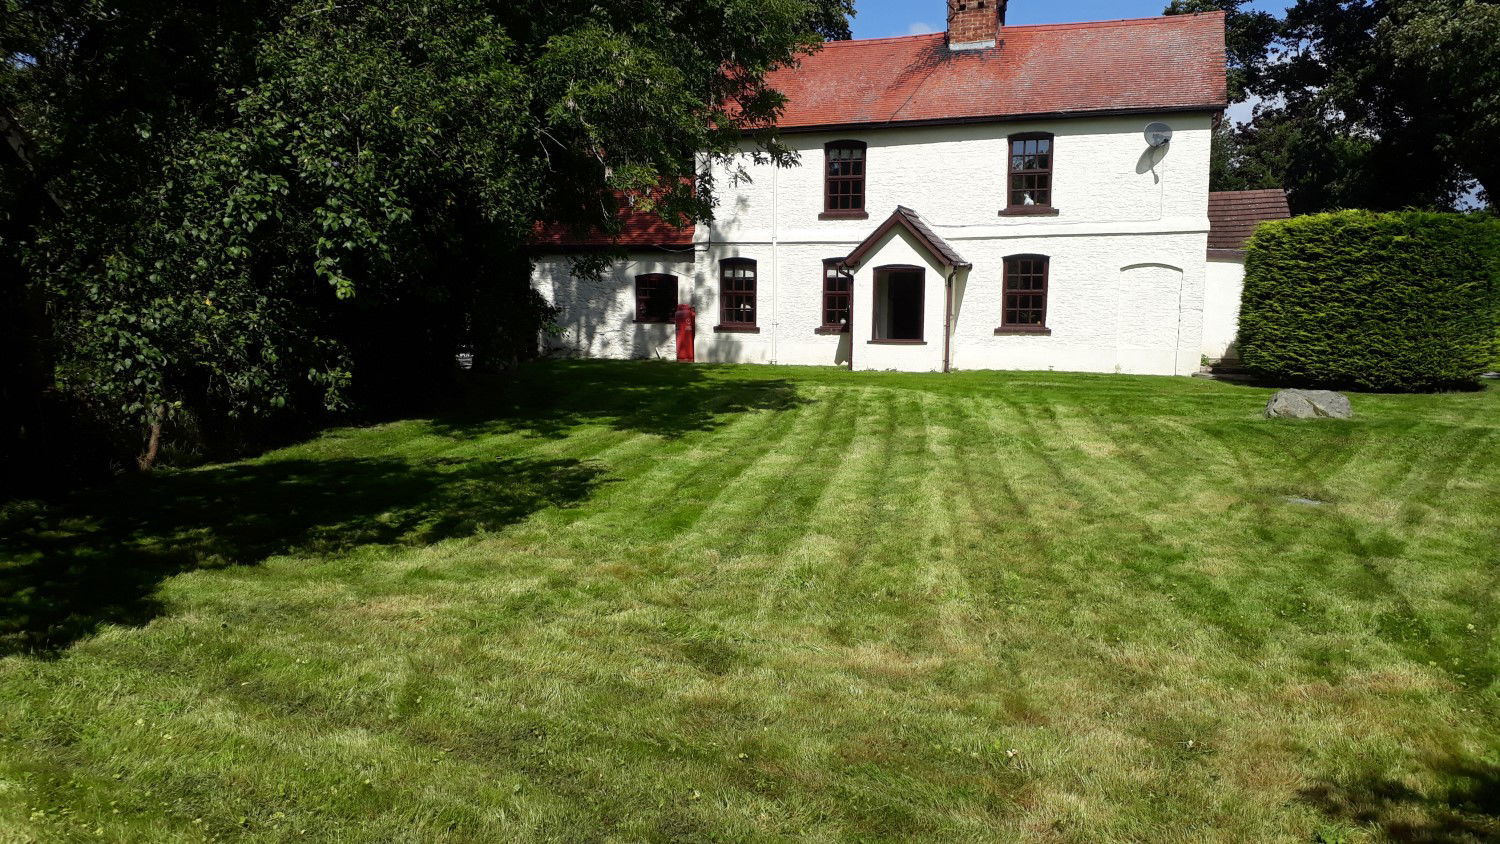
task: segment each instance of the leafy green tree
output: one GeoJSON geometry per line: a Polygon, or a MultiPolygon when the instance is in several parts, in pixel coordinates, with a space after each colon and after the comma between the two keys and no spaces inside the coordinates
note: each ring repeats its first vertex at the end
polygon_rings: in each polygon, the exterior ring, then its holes
{"type": "Polygon", "coordinates": [[[192,418],[200,427],[377,402],[439,386],[461,341],[493,360],[514,357],[550,317],[530,288],[525,245],[541,219],[611,230],[622,200],[680,221],[711,219],[717,196],[708,162],[793,161],[773,130],[783,99],[764,79],[827,37],[847,37],[851,0],[393,0],[351,4],[319,0],[255,0],[245,3],[0,0],[23,26],[5,30],[0,88],[37,140],[41,170],[73,212],[32,228],[14,249],[44,286],[55,313],[59,381],[94,408],[152,431],[142,464],[151,464],[164,422],[192,418]]]}
{"type": "Polygon", "coordinates": [[[1398,0],[1391,5],[1391,13],[1377,27],[1379,44],[1387,51],[1398,73],[1412,78],[1426,100],[1426,107],[1415,115],[1416,134],[1460,163],[1465,173],[1478,181],[1492,206],[1500,192],[1500,2],[1485,0],[1398,0]]]}
{"type": "Polygon", "coordinates": [[[1219,141],[1214,168],[1216,189],[1269,182],[1287,187],[1295,211],[1309,212],[1338,208],[1402,209],[1408,207],[1450,209],[1459,206],[1478,183],[1489,196],[1500,177],[1500,69],[1500,4],[1492,0],[1298,0],[1279,22],[1264,13],[1244,13],[1242,0],[1177,0],[1166,11],[1179,14],[1218,8],[1227,12],[1231,96],[1256,100],[1254,118],[1219,141]]]}

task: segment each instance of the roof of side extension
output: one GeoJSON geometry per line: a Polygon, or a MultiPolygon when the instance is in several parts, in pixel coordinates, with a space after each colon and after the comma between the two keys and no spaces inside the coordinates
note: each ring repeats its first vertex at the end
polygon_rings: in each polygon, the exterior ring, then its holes
{"type": "Polygon", "coordinates": [[[1280,189],[1265,190],[1225,192],[1212,192],[1209,196],[1209,214],[1211,226],[1208,243],[1209,250],[1243,250],[1259,224],[1266,221],[1291,218],[1286,192],[1280,189]]]}
{"type": "Polygon", "coordinates": [[[1034,116],[1161,111],[1222,110],[1227,102],[1223,12],[1212,13],[1090,23],[1004,27],[994,49],[950,52],[943,34],[828,43],[796,66],[773,73],[771,83],[790,98],[779,125],[783,130],[997,120],[1034,116]]]}
{"type": "Polygon", "coordinates": [[[582,233],[576,232],[566,226],[554,223],[538,224],[534,230],[533,246],[543,250],[548,247],[597,249],[615,247],[623,248],[679,250],[692,248],[696,225],[674,226],[653,211],[642,211],[629,207],[624,196],[619,195],[622,207],[619,216],[623,229],[618,236],[612,237],[597,229],[582,233]]]}

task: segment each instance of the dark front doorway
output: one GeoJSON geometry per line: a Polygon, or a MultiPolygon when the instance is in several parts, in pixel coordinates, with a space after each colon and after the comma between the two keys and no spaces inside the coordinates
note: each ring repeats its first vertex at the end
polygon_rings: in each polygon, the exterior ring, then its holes
{"type": "Polygon", "coordinates": [[[923,341],[925,274],[920,268],[877,268],[875,281],[874,339],[893,341],[923,341]]]}

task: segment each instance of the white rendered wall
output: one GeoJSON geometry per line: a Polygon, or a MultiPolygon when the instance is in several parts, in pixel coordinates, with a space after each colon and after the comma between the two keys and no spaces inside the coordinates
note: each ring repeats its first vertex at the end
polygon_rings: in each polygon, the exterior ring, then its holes
{"type": "Polygon", "coordinates": [[[545,339],[548,348],[591,357],[625,359],[662,357],[675,360],[675,328],[670,324],[635,324],[634,276],[662,272],[679,278],[679,302],[687,301],[695,275],[694,255],[690,254],[659,254],[634,256],[597,281],[577,278],[571,273],[571,262],[566,257],[550,256],[537,260],[533,276],[534,285],[544,298],[561,312],[556,320],[563,334],[545,339]]]}
{"type": "Polygon", "coordinates": [[[974,264],[960,285],[954,329],[953,367],[957,369],[1011,369],[1187,375],[1199,369],[1205,236],[1196,234],[1046,237],[983,242],[953,241],[955,248],[974,264]],[[1049,255],[1047,335],[995,335],[1001,324],[1003,258],[1018,254],[1049,255]]]}
{"type": "Polygon", "coordinates": [[[746,165],[753,180],[732,188],[726,172],[718,171],[721,200],[716,223],[699,228],[695,255],[635,255],[598,284],[572,280],[560,255],[538,261],[537,287],[562,310],[565,335],[552,345],[594,357],[674,356],[671,327],[634,325],[634,276],[650,272],[670,272],[681,279],[680,300],[698,308],[698,360],[821,365],[845,364],[852,352],[856,368],[922,371],[942,368],[943,271],[903,236],[894,239],[862,265],[855,284],[854,332],[847,336],[820,336],[823,259],[846,256],[901,204],[915,209],[974,266],[957,284],[952,364],[957,369],[1040,369],[1185,375],[1196,371],[1203,346],[1210,116],[1178,114],[793,135],[784,139],[802,154],[802,166],[787,169],[746,165]],[[872,269],[885,263],[927,266],[926,346],[870,346],[872,269]],[[1054,133],[1054,217],[1003,217],[1008,134],[1036,131],[1054,133]],[[998,336],[1002,258],[1027,253],[1050,255],[1048,336],[998,336]],[[867,142],[867,220],[821,220],[823,143],[845,138],[867,142]],[[718,333],[718,261],[731,256],[758,261],[758,334],[718,333]],[[1153,120],[1166,121],[1177,131],[1169,149],[1147,149],[1141,132],[1153,120]]]}
{"type": "Polygon", "coordinates": [[[1236,345],[1245,271],[1243,259],[1209,259],[1206,272],[1204,322],[1202,354],[1212,361],[1239,358],[1236,345]]]}

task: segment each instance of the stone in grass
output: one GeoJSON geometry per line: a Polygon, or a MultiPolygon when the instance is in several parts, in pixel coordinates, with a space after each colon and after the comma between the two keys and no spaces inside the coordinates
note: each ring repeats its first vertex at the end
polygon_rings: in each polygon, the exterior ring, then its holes
{"type": "Polygon", "coordinates": [[[1353,415],[1351,403],[1347,397],[1337,392],[1317,390],[1283,390],[1276,393],[1266,406],[1265,414],[1267,418],[1313,419],[1318,418],[1351,419],[1353,415]]]}

